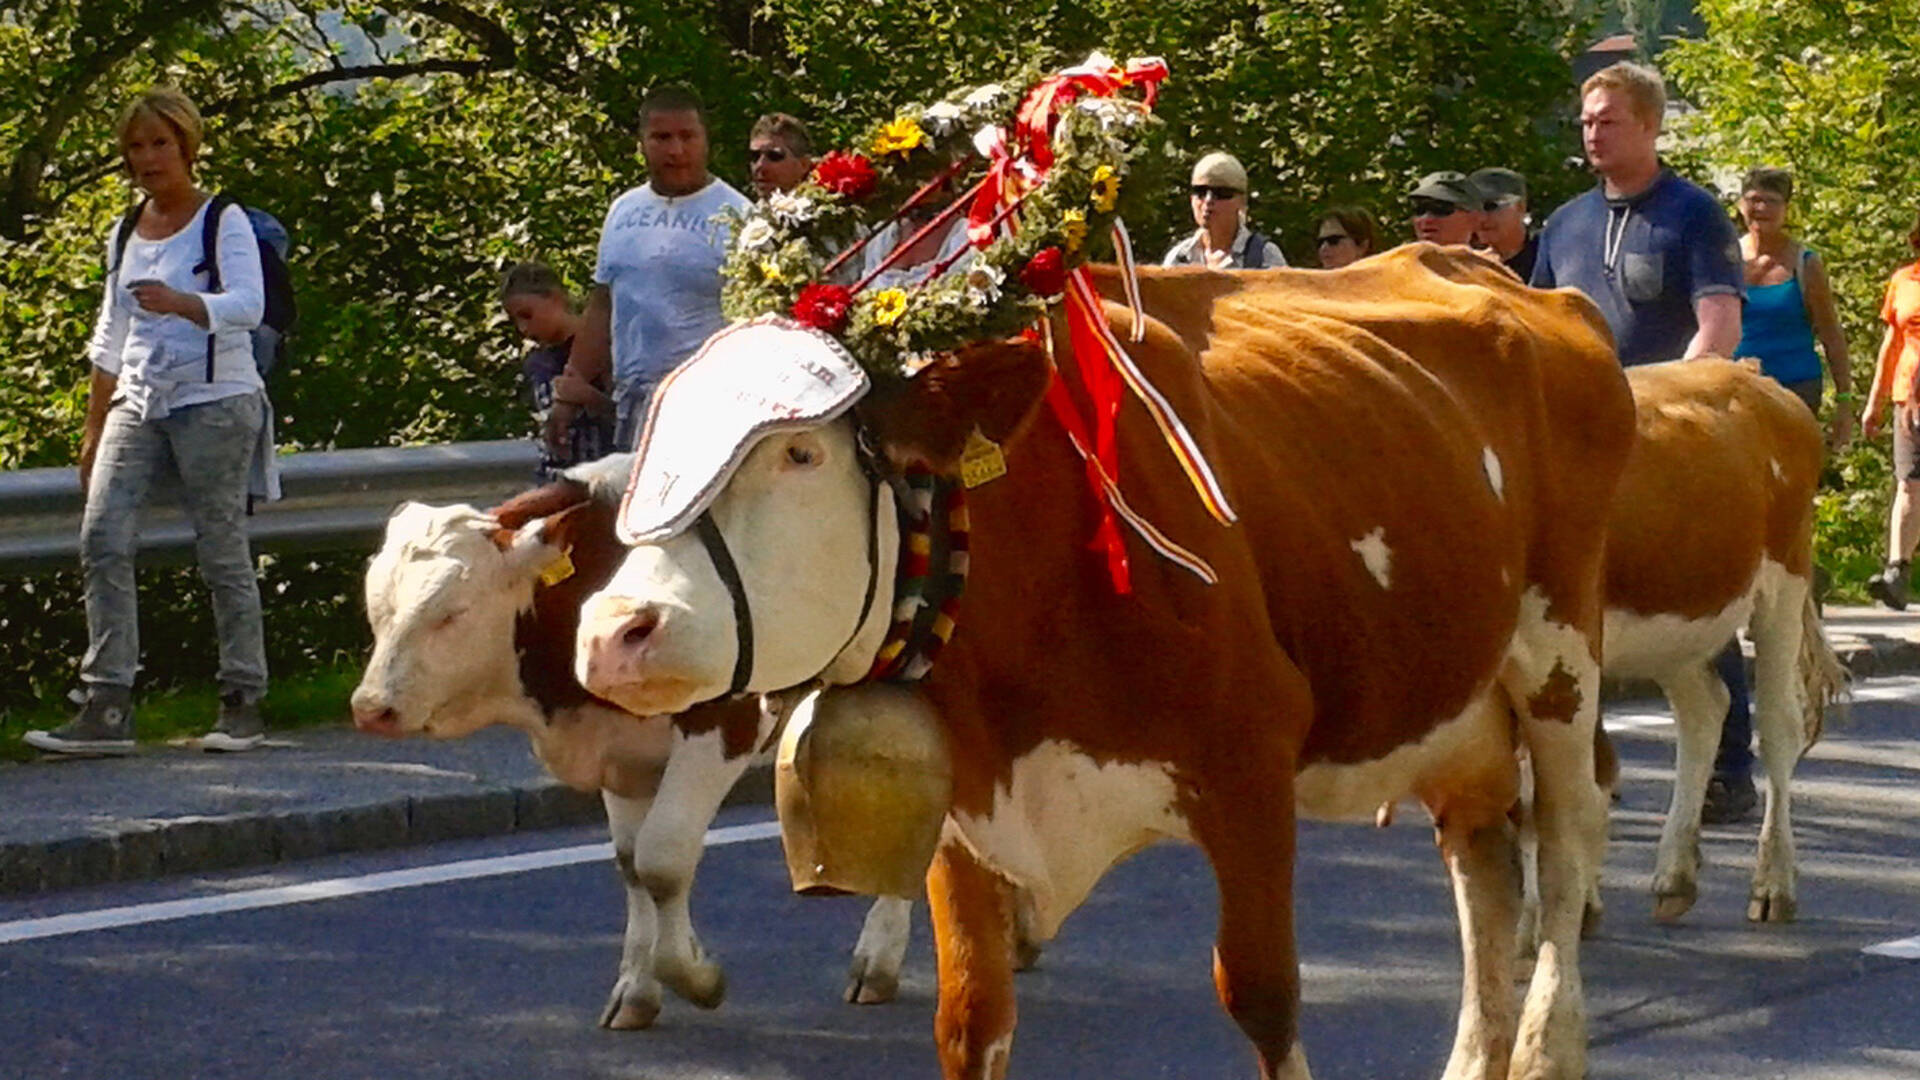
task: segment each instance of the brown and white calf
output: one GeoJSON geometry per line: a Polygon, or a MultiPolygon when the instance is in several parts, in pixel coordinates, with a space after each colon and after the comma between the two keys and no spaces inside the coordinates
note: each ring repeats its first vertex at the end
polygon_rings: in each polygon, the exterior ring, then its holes
{"type": "MultiPolygon", "coordinates": [[[[886,634],[886,602],[862,620],[871,529],[884,547],[898,540],[857,459],[857,424],[892,470],[920,464],[951,475],[975,434],[1003,447],[1007,474],[970,492],[972,575],[953,638],[921,686],[945,724],[954,778],[946,837],[928,877],[941,984],[935,1036],[947,1080],[1003,1077],[1015,1028],[1007,879],[1029,890],[1041,938],[1049,936],[1115,861],[1160,837],[1190,839],[1205,851],[1220,887],[1214,974],[1220,1001],[1257,1048],[1262,1078],[1305,1078],[1292,898],[1296,815],[1369,821],[1384,802],[1417,797],[1431,809],[1460,914],[1466,980],[1447,1078],[1583,1077],[1587,1042],[1578,957],[1582,909],[1605,839],[1605,797],[1594,777],[1605,518],[1633,439],[1633,404],[1596,310],[1577,294],[1536,292],[1469,254],[1415,244],[1338,273],[1141,271],[1146,321],[1132,356],[1197,436],[1239,515],[1230,528],[1209,517],[1145,411],[1129,398],[1118,415],[1122,491],[1132,508],[1212,565],[1214,585],[1162,559],[1126,533],[1133,592],[1118,596],[1088,542],[1098,523],[1086,467],[1041,401],[1054,370],[1044,349],[1024,342],[978,345],[874,392],[847,417],[760,439],[707,509],[732,556],[755,642],[748,690],[858,679],[886,634]],[[1535,767],[1544,936],[1520,1016],[1514,1006],[1516,750],[1523,744],[1535,767]]],[[[679,711],[728,692],[740,652],[733,595],[693,530],[634,547],[614,579],[582,609],[578,661],[586,686],[638,713],[679,711]]],[[[1112,303],[1105,314],[1125,342],[1133,319],[1112,303]]],[[[1048,328],[1063,361],[1072,347],[1058,320],[1048,328]]],[[[1075,365],[1060,364],[1070,396],[1083,392],[1075,365]]]]}
{"type": "Polygon", "coordinates": [[[1754,719],[1769,790],[1748,908],[1750,921],[1787,921],[1796,911],[1795,863],[1790,814],[1790,783],[1797,760],[1818,735],[1825,707],[1845,684],[1846,674],[1825,637],[1812,593],[1814,500],[1823,458],[1822,430],[1801,401],[1750,365],[1708,359],[1631,367],[1626,374],[1636,400],[1638,437],[1609,522],[1605,636],[1605,674],[1657,682],[1672,706],[1676,724],[1676,777],[1658,851],[1653,887],[1657,919],[1678,919],[1697,899],[1700,817],[1729,697],[1711,662],[1738,629],[1747,629],[1755,649],[1754,719]]]}
{"type": "MultiPolygon", "coordinates": [[[[536,755],[556,778],[576,789],[602,793],[629,912],[620,972],[599,1022],[614,1029],[648,1028],[660,1009],[662,983],[700,1007],[717,1007],[725,992],[724,972],[704,951],[692,925],[688,901],[706,830],[723,800],[767,741],[772,724],[755,701],[716,704],[677,715],[634,715],[590,695],[572,675],[575,632],[581,601],[608,580],[626,551],[615,537],[612,517],[627,469],[625,456],[588,467],[570,479],[527,492],[487,512],[467,506],[403,505],[389,520],[382,548],[369,564],[365,595],[375,648],[351,703],[360,729],[390,736],[460,737],[499,723],[527,732],[536,755]]],[[[874,903],[854,951],[847,1000],[869,1003],[892,999],[907,944],[908,899],[883,897],[874,903]]]]}

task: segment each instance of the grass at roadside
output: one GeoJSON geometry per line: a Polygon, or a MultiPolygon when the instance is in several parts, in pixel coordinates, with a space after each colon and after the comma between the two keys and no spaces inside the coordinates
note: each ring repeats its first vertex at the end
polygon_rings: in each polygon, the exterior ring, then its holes
{"type": "MultiPolygon", "coordinates": [[[[349,719],[348,698],[360,675],[358,666],[340,666],[275,681],[262,707],[269,731],[340,723],[349,719]]],[[[136,698],[135,725],[137,739],[146,744],[199,735],[211,728],[218,708],[215,688],[209,685],[187,690],[171,691],[136,698]]],[[[31,709],[9,711],[0,718],[0,760],[25,761],[40,757],[40,753],[20,741],[25,731],[56,726],[69,719],[75,707],[64,701],[49,701],[31,709]]]]}

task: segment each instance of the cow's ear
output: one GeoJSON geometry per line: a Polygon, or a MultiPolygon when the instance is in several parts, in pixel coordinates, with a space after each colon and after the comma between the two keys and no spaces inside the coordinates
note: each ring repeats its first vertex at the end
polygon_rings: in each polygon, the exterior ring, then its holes
{"type": "Polygon", "coordinates": [[[588,500],[590,493],[587,484],[571,479],[562,479],[517,495],[489,511],[489,515],[507,530],[518,530],[532,521],[547,517],[588,500]]]}
{"type": "Polygon", "coordinates": [[[513,531],[501,530],[495,534],[495,542],[501,549],[511,569],[519,573],[543,575],[553,570],[565,557],[575,562],[586,559],[597,562],[609,562],[608,553],[618,554],[620,547],[613,528],[614,506],[591,500],[575,504],[554,514],[535,520],[513,531]]]}
{"type": "Polygon", "coordinates": [[[962,452],[975,429],[994,443],[1005,444],[1029,424],[1043,399],[1051,374],[1051,363],[1042,346],[1027,339],[976,344],[936,360],[909,379],[876,390],[860,407],[862,417],[875,435],[882,453],[897,467],[920,465],[945,474],[957,473],[962,452]]]}

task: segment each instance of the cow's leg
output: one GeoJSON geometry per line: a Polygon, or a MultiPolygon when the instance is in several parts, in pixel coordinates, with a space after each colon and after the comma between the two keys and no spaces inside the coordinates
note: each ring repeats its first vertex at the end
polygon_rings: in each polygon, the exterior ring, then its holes
{"type": "Polygon", "coordinates": [[[1515,709],[1534,773],[1533,807],[1539,840],[1540,943],[1520,1022],[1510,1073],[1520,1080],[1585,1076],[1586,1022],[1578,954],[1586,903],[1599,870],[1598,855],[1605,843],[1606,796],[1595,778],[1594,727],[1598,722],[1597,611],[1575,625],[1560,618],[1535,596],[1537,606],[1524,613],[1504,681],[1515,709]]]}
{"type": "Polygon", "coordinates": [[[875,899],[870,908],[854,950],[845,997],[848,1002],[863,1004],[881,1003],[893,1000],[897,992],[899,975],[909,943],[911,900],[907,898],[882,896],[875,899]]]}
{"type": "Polygon", "coordinates": [[[1517,1024],[1513,998],[1516,904],[1519,889],[1514,825],[1502,818],[1489,822],[1447,820],[1438,829],[1438,841],[1451,875],[1461,927],[1464,968],[1464,986],[1456,1040],[1443,1080],[1499,1080],[1507,1076],[1517,1024]]]}
{"type": "Polygon", "coordinates": [[[982,865],[960,841],[950,836],[941,845],[926,879],[936,950],[940,993],[934,1025],[944,1080],[1003,1080],[1006,1074],[1016,1018],[1010,938],[1013,917],[1008,902],[1012,891],[1006,882],[982,865]]]}
{"type": "Polygon", "coordinates": [[[651,1026],[661,1007],[661,989],[654,975],[654,952],[658,916],[653,897],[640,881],[634,869],[634,846],[636,837],[652,803],[652,797],[630,798],[603,791],[615,856],[627,897],[627,919],[619,974],[599,1021],[602,1027],[617,1030],[637,1030],[651,1026]]]}
{"type": "Polygon", "coordinates": [[[1805,744],[1803,688],[1799,666],[1802,653],[1802,613],[1809,585],[1805,579],[1783,574],[1778,586],[1765,590],[1758,601],[1752,624],[1756,653],[1756,717],[1762,761],[1770,783],[1747,913],[1752,922],[1791,922],[1796,912],[1796,865],[1790,813],[1790,781],[1805,744]]]}
{"type": "Polygon", "coordinates": [[[689,899],[697,866],[703,852],[705,834],[724,799],[752,761],[748,754],[728,756],[725,733],[717,729],[689,735],[677,730],[653,809],[641,826],[635,846],[635,875],[652,897],[659,914],[659,935],[653,970],[660,981],[689,1002],[703,1008],[716,1008],[725,996],[725,976],[719,965],[706,957],[690,920],[689,899]]]}
{"type": "Polygon", "coordinates": [[[1298,1032],[1299,974],[1293,920],[1292,884],[1295,848],[1295,815],[1291,785],[1273,780],[1273,775],[1291,775],[1291,768],[1272,773],[1249,774],[1254,781],[1227,795],[1215,789],[1190,816],[1194,837],[1214,869],[1219,893],[1220,913],[1214,956],[1214,981],[1222,1005],[1254,1045],[1259,1059],[1261,1080],[1307,1080],[1309,1072],[1298,1032]]]}
{"type": "Polygon", "coordinates": [[[1700,862],[1699,838],[1704,800],[1728,706],[1728,689],[1705,660],[1682,666],[1659,681],[1674,713],[1676,730],[1675,778],[1658,849],[1652,886],[1655,899],[1654,917],[1662,921],[1673,921],[1684,915],[1695,903],[1700,862]]]}

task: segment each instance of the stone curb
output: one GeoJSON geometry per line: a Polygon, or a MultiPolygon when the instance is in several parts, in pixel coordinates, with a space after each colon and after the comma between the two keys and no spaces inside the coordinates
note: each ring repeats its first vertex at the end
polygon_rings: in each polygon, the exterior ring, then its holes
{"type": "MultiPolygon", "coordinates": [[[[0,896],[14,896],[191,873],[231,869],[331,855],[606,822],[602,799],[549,780],[535,784],[391,799],[360,804],[255,814],[158,819],[48,842],[0,844],[0,896]]],[[[772,769],[762,766],[749,770],[722,805],[771,804],[772,769]]]]}

